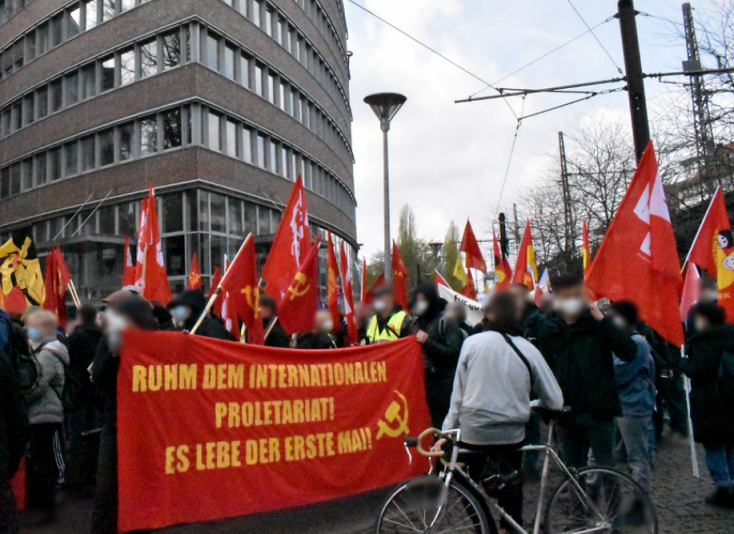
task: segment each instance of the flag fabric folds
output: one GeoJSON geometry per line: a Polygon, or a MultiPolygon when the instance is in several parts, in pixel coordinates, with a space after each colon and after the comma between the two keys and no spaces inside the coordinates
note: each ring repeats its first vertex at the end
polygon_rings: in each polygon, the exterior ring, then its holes
{"type": "MultiPolygon", "coordinates": [[[[222,275],[220,266],[214,265],[213,273],[210,288],[207,297],[207,301],[214,295],[220,284],[222,279],[222,275]]],[[[220,299],[217,299],[214,303],[212,307],[212,313],[217,316],[222,317],[222,303],[220,299]]],[[[225,264],[225,271],[227,266],[225,264]]]]}
{"type": "Polygon", "coordinates": [[[339,270],[331,234],[331,232],[328,232],[328,267],[327,284],[328,306],[329,311],[332,317],[333,325],[332,332],[338,331],[341,321],[341,315],[339,310],[338,297],[338,286],[339,270]]]}
{"type": "MultiPolygon", "coordinates": [[[[220,303],[219,310],[219,314],[225,325],[225,328],[237,339],[241,338],[240,323],[235,307],[231,301],[230,291],[224,288],[223,288],[219,297],[215,303],[220,303]]],[[[229,260],[226,254],[224,256],[224,265],[225,273],[229,267],[229,260]]],[[[258,335],[256,331],[254,335],[258,335]]]]}
{"type": "Polygon", "coordinates": [[[262,278],[266,281],[265,292],[278,300],[285,296],[294,277],[300,272],[311,246],[311,240],[305,190],[300,174],[296,181],[262,272],[262,278]]]}
{"type": "Polygon", "coordinates": [[[356,324],[354,300],[353,286],[352,281],[348,258],[346,252],[344,243],[342,240],[340,251],[341,274],[344,297],[344,313],[346,320],[350,343],[353,346],[359,345],[359,338],[356,324]]]}
{"type": "Polygon", "coordinates": [[[314,329],[316,312],[318,307],[318,252],[321,239],[319,235],[301,265],[300,270],[296,273],[278,307],[278,320],[288,334],[309,332],[314,329]]]}
{"type": "Polygon", "coordinates": [[[508,287],[512,278],[512,271],[509,262],[504,254],[501,253],[500,246],[493,228],[493,248],[494,270],[496,277],[496,287],[501,290],[508,287]]]}
{"type": "Polygon", "coordinates": [[[653,146],[649,143],[619,207],[590,267],[587,279],[588,286],[594,294],[612,300],[629,300],[637,303],[642,320],[668,341],[678,346],[683,345],[683,331],[679,316],[679,301],[683,283],[673,230],[653,146]]]}
{"type": "Polygon", "coordinates": [[[526,225],[519,249],[513,278],[511,282],[523,284],[532,291],[537,283],[538,279],[538,274],[531,232],[530,222],[528,221],[526,225]]]}
{"type": "Polygon", "coordinates": [[[434,270],[434,281],[437,287],[439,286],[450,287],[450,286],[443,276],[442,276],[438,270],[434,270]]]}
{"type": "Polygon", "coordinates": [[[367,302],[367,294],[368,290],[367,283],[367,264],[366,259],[363,259],[362,269],[360,275],[361,273],[361,278],[360,291],[361,289],[360,298],[360,302],[367,302]]]}
{"type": "MultiPolygon", "coordinates": [[[[228,318],[238,317],[247,329],[247,339],[248,343],[260,345],[264,344],[264,328],[262,319],[260,315],[260,294],[256,260],[256,249],[253,235],[249,234],[231,264],[226,270],[219,286],[220,293],[219,298],[224,298],[222,306],[222,313],[224,320],[225,310],[228,318]]],[[[234,320],[230,330],[239,339],[238,324],[234,320]]]]}
{"type": "Polygon", "coordinates": [[[461,288],[460,293],[470,299],[477,301],[478,299],[475,285],[473,277],[470,270],[467,270],[467,283],[461,288]]]}
{"type": "Polygon", "coordinates": [[[403,310],[408,311],[409,309],[409,305],[407,287],[407,281],[408,271],[403,262],[400,250],[393,239],[392,248],[392,259],[393,279],[394,299],[395,303],[401,306],[403,310]]]}
{"type": "MultiPolygon", "coordinates": [[[[368,289],[365,294],[365,296],[362,302],[367,303],[371,303],[373,298],[373,294],[376,289],[385,285],[386,281],[384,273],[380,273],[380,274],[374,282],[368,289]]],[[[366,277],[365,282],[366,284],[366,277]]]]}
{"type": "Polygon", "coordinates": [[[129,235],[125,234],[124,253],[124,261],[122,287],[135,285],[136,281],[135,271],[135,267],[132,262],[132,258],[129,235]]]}
{"type": "Polygon", "coordinates": [[[157,214],[155,194],[151,185],[148,196],[142,203],[138,248],[138,263],[136,267],[136,272],[138,283],[142,290],[142,296],[150,301],[158,302],[164,305],[171,301],[172,295],[164,263],[160,233],[157,214]]]}
{"type": "Polygon", "coordinates": [[[67,265],[63,257],[62,250],[58,246],[47,253],[45,264],[45,278],[44,283],[46,296],[43,307],[52,312],[57,316],[59,324],[62,328],[66,327],[68,315],[65,300],[65,295],[67,287],[71,281],[71,276],[67,265]]]}
{"type": "Polygon", "coordinates": [[[686,323],[690,309],[698,300],[700,296],[700,276],[697,268],[695,264],[689,263],[686,268],[680,306],[680,321],[686,323]]]}
{"type": "Polygon", "coordinates": [[[459,254],[455,263],[453,273],[454,278],[455,278],[464,284],[468,283],[468,278],[466,270],[464,268],[462,259],[460,254],[459,254]]]}
{"type": "Polygon", "coordinates": [[[582,226],[582,249],[583,271],[584,277],[586,280],[588,273],[591,263],[591,257],[589,241],[588,225],[585,219],[582,226]]]}
{"type": "Polygon", "coordinates": [[[198,253],[194,252],[192,257],[191,268],[187,280],[187,288],[190,290],[199,290],[202,286],[202,279],[197,254],[198,253]]]}
{"type": "Polygon", "coordinates": [[[7,311],[24,312],[29,306],[42,306],[46,299],[45,284],[35,246],[29,232],[19,232],[12,235],[10,239],[0,247],[0,277],[1,281],[0,294],[2,307],[7,311]]]}
{"type": "Polygon", "coordinates": [[[475,269],[481,271],[482,273],[486,273],[487,267],[469,220],[467,221],[462,240],[459,250],[465,253],[465,261],[467,270],[470,269],[475,269]]]}

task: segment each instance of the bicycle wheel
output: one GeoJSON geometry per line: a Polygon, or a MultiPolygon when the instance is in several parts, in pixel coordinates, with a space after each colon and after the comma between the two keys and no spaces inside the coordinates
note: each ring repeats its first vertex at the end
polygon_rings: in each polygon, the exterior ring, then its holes
{"type": "Polygon", "coordinates": [[[444,533],[461,534],[496,534],[495,525],[478,496],[468,487],[454,479],[450,488],[446,487],[440,479],[434,476],[427,475],[410,480],[392,493],[383,507],[377,522],[377,534],[397,534],[420,533],[440,534],[444,533]]]}
{"type": "Polygon", "coordinates": [[[655,507],[648,495],[644,493],[640,486],[628,476],[612,468],[600,467],[586,467],[578,470],[575,478],[584,492],[579,491],[567,477],[547,502],[545,513],[545,534],[553,534],[583,532],[607,532],[617,534],[657,534],[657,524],[655,507]]]}

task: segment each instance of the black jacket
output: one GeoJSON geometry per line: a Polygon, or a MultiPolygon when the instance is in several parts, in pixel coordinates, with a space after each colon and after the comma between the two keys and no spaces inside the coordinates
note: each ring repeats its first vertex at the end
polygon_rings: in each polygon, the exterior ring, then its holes
{"type": "Polygon", "coordinates": [[[695,440],[708,445],[725,445],[734,446],[734,408],[730,403],[720,397],[716,389],[719,365],[724,352],[734,352],[734,326],[729,325],[708,329],[689,338],[686,348],[688,359],[683,362],[683,371],[691,380],[691,413],[695,440]]]}
{"type": "Polygon", "coordinates": [[[543,315],[538,307],[532,302],[527,302],[525,310],[522,320],[522,326],[523,336],[537,346],[538,341],[537,340],[541,330],[547,325],[548,319],[543,315]]]}
{"type": "MultiPolygon", "coordinates": [[[[265,340],[265,346],[279,348],[290,348],[290,338],[280,323],[276,321],[275,325],[273,326],[265,340]]],[[[267,333],[270,325],[270,320],[264,320],[264,332],[267,333]]]]}
{"type": "MultiPolygon", "coordinates": [[[[206,300],[203,294],[197,290],[187,290],[176,297],[169,305],[169,309],[179,305],[188,306],[191,310],[191,315],[185,322],[183,326],[186,331],[191,331],[206,307],[206,300]]],[[[218,318],[210,316],[206,316],[194,335],[205,337],[233,341],[237,339],[226,329],[222,320],[218,318]]]]}
{"type": "Polygon", "coordinates": [[[79,325],[68,338],[68,345],[70,362],[68,371],[78,382],[82,387],[81,391],[77,392],[84,397],[76,401],[92,400],[93,387],[89,376],[88,369],[94,358],[97,347],[102,337],[101,329],[93,323],[79,325]]]}
{"type": "Polygon", "coordinates": [[[570,422],[581,424],[590,424],[595,421],[606,420],[621,414],[621,408],[617,392],[613,366],[613,353],[624,361],[633,361],[637,354],[637,346],[630,336],[618,328],[608,316],[600,321],[593,318],[590,312],[586,312],[576,323],[568,324],[559,316],[554,315],[541,330],[538,337],[538,347],[553,371],[564,395],[564,403],[571,408],[570,422]]]}
{"type": "Polygon", "coordinates": [[[15,474],[25,449],[28,438],[29,424],[25,401],[9,358],[4,352],[0,349],[0,480],[9,480],[15,474]]]}
{"type": "Polygon", "coordinates": [[[297,349],[316,350],[320,350],[337,349],[337,342],[335,337],[331,334],[327,334],[315,332],[304,334],[299,336],[297,340],[297,349]]]}
{"type": "Polygon", "coordinates": [[[101,402],[101,421],[104,426],[116,426],[116,406],[117,376],[120,362],[119,358],[110,351],[104,338],[100,340],[96,349],[92,369],[92,380],[95,391],[99,394],[101,402]]]}

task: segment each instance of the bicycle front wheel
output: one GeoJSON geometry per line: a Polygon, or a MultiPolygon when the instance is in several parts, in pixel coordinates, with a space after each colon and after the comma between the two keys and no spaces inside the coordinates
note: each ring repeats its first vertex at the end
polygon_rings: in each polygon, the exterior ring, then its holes
{"type": "Polygon", "coordinates": [[[575,478],[581,490],[567,477],[550,498],[545,511],[545,534],[553,534],[583,532],[591,532],[622,534],[657,534],[657,519],[654,505],[638,484],[628,476],[612,468],[600,467],[586,467],[578,470],[575,478]]]}
{"type": "Polygon", "coordinates": [[[399,487],[387,500],[377,521],[377,534],[397,534],[420,533],[441,534],[445,533],[460,534],[497,534],[493,520],[487,514],[479,498],[467,487],[454,480],[448,489],[437,476],[426,475],[411,480],[399,487]]]}

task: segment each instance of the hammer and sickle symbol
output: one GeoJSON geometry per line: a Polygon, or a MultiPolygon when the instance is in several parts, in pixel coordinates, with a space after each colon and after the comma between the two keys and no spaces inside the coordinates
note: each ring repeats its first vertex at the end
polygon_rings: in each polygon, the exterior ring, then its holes
{"type": "Polygon", "coordinates": [[[395,392],[402,402],[402,406],[396,401],[392,401],[385,413],[385,421],[381,420],[378,421],[378,432],[376,438],[378,440],[385,435],[389,437],[395,438],[409,433],[408,423],[409,419],[409,412],[407,400],[399,391],[395,390],[395,392]],[[401,417],[401,411],[405,412],[401,417]],[[395,424],[398,426],[393,426],[395,424]]]}
{"type": "Polygon", "coordinates": [[[310,288],[310,284],[307,277],[303,272],[298,272],[295,278],[295,287],[291,286],[287,289],[290,294],[290,300],[293,301],[297,298],[303,296],[307,293],[310,288]]]}
{"type": "Polygon", "coordinates": [[[245,286],[241,291],[242,294],[244,294],[248,305],[254,312],[254,318],[257,319],[259,318],[260,310],[260,305],[259,288],[250,286],[245,286]]]}

